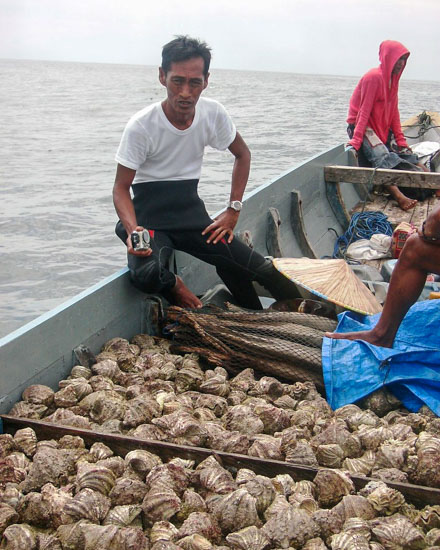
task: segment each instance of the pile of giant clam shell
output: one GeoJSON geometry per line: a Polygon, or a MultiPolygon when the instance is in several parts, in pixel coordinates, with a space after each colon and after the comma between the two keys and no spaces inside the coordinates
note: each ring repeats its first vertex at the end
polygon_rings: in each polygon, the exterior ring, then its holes
{"type": "Polygon", "coordinates": [[[197,464],[193,461],[175,458],[164,464],[160,457],[145,450],[131,450],[124,458],[115,455],[109,447],[98,441],[88,448],[80,437],[67,435],[57,440],[38,441],[32,428],[23,428],[13,435],[0,434],[0,548],[10,550],[267,550],[273,549],[336,550],[431,549],[440,548],[440,506],[427,506],[419,510],[407,502],[402,494],[379,480],[372,481],[356,494],[350,477],[342,471],[322,468],[312,481],[295,481],[287,474],[277,475],[271,479],[244,468],[232,472],[224,467],[212,456],[197,464]]]}
{"type": "Polygon", "coordinates": [[[334,411],[311,383],[285,384],[272,377],[256,379],[252,370],[243,365],[243,371],[231,378],[223,368],[203,369],[197,356],[189,354],[183,356],[170,353],[168,341],[155,339],[147,335],[136,335],[131,342],[121,338],[114,338],[105,344],[95,363],[89,367],[78,365],[73,368],[69,377],[59,382],[59,390],[55,392],[47,386],[37,385],[28,387],[23,393],[23,400],[15,404],[9,414],[23,418],[30,418],[97,431],[196,446],[269,459],[282,460],[304,466],[333,468],[384,480],[440,487],[440,419],[424,406],[419,413],[409,413],[386,391],[377,392],[364,402],[363,407],[348,405],[334,411]]]}

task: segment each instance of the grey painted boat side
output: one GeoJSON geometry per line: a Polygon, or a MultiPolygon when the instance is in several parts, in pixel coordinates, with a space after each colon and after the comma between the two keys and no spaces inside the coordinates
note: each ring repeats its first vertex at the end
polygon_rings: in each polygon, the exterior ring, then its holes
{"type": "MultiPolygon", "coordinates": [[[[106,340],[116,336],[129,338],[140,332],[150,332],[150,299],[131,285],[127,270],[123,269],[56,308],[41,316],[0,340],[0,413],[7,413],[28,385],[40,383],[57,389],[58,381],[67,376],[74,363],[73,350],[80,344],[87,345],[95,354],[106,340]]],[[[305,255],[295,230],[290,223],[291,215],[292,193],[299,194],[307,237],[319,256],[329,254],[336,237],[334,232],[341,233],[342,229],[327,200],[325,183],[323,177],[323,166],[327,164],[347,164],[348,158],[341,144],[304,162],[250,193],[245,200],[236,231],[250,231],[255,249],[264,255],[268,255],[266,226],[269,206],[278,209],[281,219],[281,242],[285,256],[295,257],[305,255]]],[[[201,294],[219,281],[214,269],[185,254],[177,253],[175,259],[177,271],[197,294],[201,294]]],[[[344,199],[348,207],[354,206],[360,198],[352,186],[345,186],[344,199]]]]}

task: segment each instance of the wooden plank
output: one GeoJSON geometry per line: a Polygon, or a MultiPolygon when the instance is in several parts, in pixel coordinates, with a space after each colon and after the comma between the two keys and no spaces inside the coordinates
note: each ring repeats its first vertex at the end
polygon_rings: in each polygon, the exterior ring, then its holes
{"type": "MultiPolygon", "coordinates": [[[[0,415],[3,425],[4,432],[13,434],[16,430],[27,427],[32,428],[36,433],[38,438],[56,439],[66,435],[80,436],[89,445],[99,441],[106,444],[117,454],[124,457],[129,451],[136,449],[144,449],[156,454],[166,460],[176,457],[194,460],[198,463],[212,455],[218,458],[222,465],[236,471],[240,468],[248,468],[259,474],[269,477],[273,477],[279,474],[289,474],[295,481],[304,480],[312,481],[318,472],[317,468],[309,467],[281,461],[267,459],[197,447],[172,444],[159,441],[145,440],[127,436],[101,433],[34,420],[17,418],[7,415],[0,415]]],[[[440,504],[440,489],[404,483],[390,482],[386,481],[388,486],[401,492],[405,497],[407,501],[419,506],[440,504]]],[[[375,478],[354,475],[350,475],[357,491],[358,491],[375,478]]]]}
{"type": "Polygon", "coordinates": [[[309,258],[316,258],[318,257],[309,240],[306,232],[302,208],[301,193],[294,189],[291,193],[291,213],[290,218],[292,230],[298,241],[303,255],[309,258]]]}
{"type": "Polygon", "coordinates": [[[341,183],[339,182],[362,184],[372,184],[373,186],[384,185],[395,185],[401,187],[414,187],[434,189],[440,189],[440,173],[417,171],[412,171],[380,169],[340,166],[336,165],[324,166],[324,175],[326,183],[341,183]]]}

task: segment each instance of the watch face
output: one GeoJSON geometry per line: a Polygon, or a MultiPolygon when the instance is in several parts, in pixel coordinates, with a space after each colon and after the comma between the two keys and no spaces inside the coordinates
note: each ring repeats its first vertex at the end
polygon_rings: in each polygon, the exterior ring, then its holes
{"type": "Polygon", "coordinates": [[[237,211],[239,211],[242,209],[242,205],[241,201],[235,200],[236,201],[231,201],[229,206],[233,209],[237,211]]]}

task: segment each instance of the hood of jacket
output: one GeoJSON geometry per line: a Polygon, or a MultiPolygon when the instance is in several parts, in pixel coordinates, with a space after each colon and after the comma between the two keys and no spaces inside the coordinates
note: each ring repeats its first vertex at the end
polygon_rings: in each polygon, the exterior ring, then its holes
{"type": "Polygon", "coordinates": [[[398,73],[391,79],[392,75],[392,71],[397,61],[403,56],[407,58],[410,54],[409,50],[404,45],[397,41],[389,40],[381,42],[379,49],[380,68],[383,76],[384,81],[387,85],[387,87],[393,87],[397,86],[407,61],[399,73],[398,73]]]}

